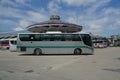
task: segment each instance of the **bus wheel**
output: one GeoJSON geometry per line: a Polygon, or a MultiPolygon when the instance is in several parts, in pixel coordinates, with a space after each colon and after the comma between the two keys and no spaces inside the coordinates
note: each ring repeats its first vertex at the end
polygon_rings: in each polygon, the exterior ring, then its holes
{"type": "Polygon", "coordinates": [[[38,55],[42,54],[42,50],[38,48],[34,50],[34,54],[38,55]]]}
{"type": "Polygon", "coordinates": [[[74,50],[74,54],[77,55],[81,55],[82,51],[81,49],[77,48],[74,50]]]}

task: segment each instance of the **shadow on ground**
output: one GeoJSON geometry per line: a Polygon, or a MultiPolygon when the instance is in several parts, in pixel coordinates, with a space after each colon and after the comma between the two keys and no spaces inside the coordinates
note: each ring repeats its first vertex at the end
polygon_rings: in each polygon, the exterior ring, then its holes
{"type": "Polygon", "coordinates": [[[21,54],[18,56],[84,56],[93,55],[91,54],[84,54],[80,55],[68,54],[43,54],[39,55],[31,54],[21,54]]]}
{"type": "Polygon", "coordinates": [[[103,70],[115,72],[119,72],[120,74],[120,68],[116,69],[103,69],[103,70]]]}

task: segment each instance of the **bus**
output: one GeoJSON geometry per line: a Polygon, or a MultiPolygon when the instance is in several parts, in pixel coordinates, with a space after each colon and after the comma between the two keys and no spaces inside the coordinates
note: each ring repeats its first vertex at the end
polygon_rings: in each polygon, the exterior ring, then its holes
{"type": "Polygon", "coordinates": [[[0,40],[0,49],[4,50],[2,49],[6,50],[15,51],[17,50],[17,48],[16,44],[17,38],[6,38],[8,39],[4,38],[0,40]]]}
{"type": "Polygon", "coordinates": [[[105,40],[94,40],[93,43],[94,48],[105,48],[109,45],[107,45],[107,41],[105,40]]]}
{"type": "Polygon", "coordinates": [[[12,39],[9,39],[9,50],[12,51],[17,51],[17,44],[16,46],[17,42],[16,38],[12,39]]]}
{"type": "Polygon", "coordinates": [[[9,49],[9,40],[5,40],[1,39],[0,42],[0,49],[9,49]]]}
{"type": "Polygon", "coordinates": [[[93,49],[91,37],[89,34],[85,33],[81,34],[82,33],[20,33],[22,34],[18,34],[17,43],[17,51],[26,53],[30,54],[30,53],[38,55],[43,54],[77,54],[75,55],[82,54],[93,54],[94,49],[93,49]]]}

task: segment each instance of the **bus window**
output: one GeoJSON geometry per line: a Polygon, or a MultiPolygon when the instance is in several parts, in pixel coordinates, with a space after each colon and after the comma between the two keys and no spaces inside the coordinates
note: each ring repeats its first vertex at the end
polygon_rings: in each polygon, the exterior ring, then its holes
{"type": "Polygon", "coordinates": [[[19,37],[21,41],[29,41],[29,34],[20,34],[19,37]]]}
{"type": "Polygon", "coordinates": [[[13,40],[9,42],[12,43],[10,44],[16,45],[17,42],[13,40]]]}
{"type": "Polygon", "coordinates": [[[72,37],[72,41],[81,41],[81,39],[79,35],[80,34],[73,34],[72,37]]]}
{"type": "Polygon", "coordinates": [[[35,41],[35,35],[31,35],[33,34],[29,35],[29,41],[35,41]]]}
{"type": "Polygon", "coordinates": [[[36,34],[35,37],[35,41],[41,41],[41,37],[40,34],[36,34]]]}
{"type": "Polygon", "coordinates": [[[64,34],[65,40],[66,41],[72,41],[72,37],[71,34],[66,34],[65,36],[64,34]]]}
{"type": "Polygon", "coordinates": [[[41,35],[41,40],[44,41],[50,41],[50,35],[46,34],[42,34],[44,35],[41,35]]]}
{"type": "Polygon", "coordinates": [[[2,44],[9,44],[9,41],[3,41],[2,44]]]}
{"type": "Polygon", "coordinates": [[[52,35],[54,39],[54,41],[61,41],[62,39],[62,35],[58,34],[54,34],[56,35],[52,35]]]}

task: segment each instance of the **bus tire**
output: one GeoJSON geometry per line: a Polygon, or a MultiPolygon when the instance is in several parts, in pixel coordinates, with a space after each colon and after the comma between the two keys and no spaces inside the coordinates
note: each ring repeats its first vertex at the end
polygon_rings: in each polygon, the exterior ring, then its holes
{"type": "Polygon", "coordinates": [[[77,47],[74,51],[74,54],[77,55],[81,55],[82,54],[82,50],[78,48],[77,47]]]}
{"type": "Polygon", "coordinates": [[[34,54],[37,55],[38,55],[42,54],[42,50],[38,48],[34,50],[34,54]]]}

